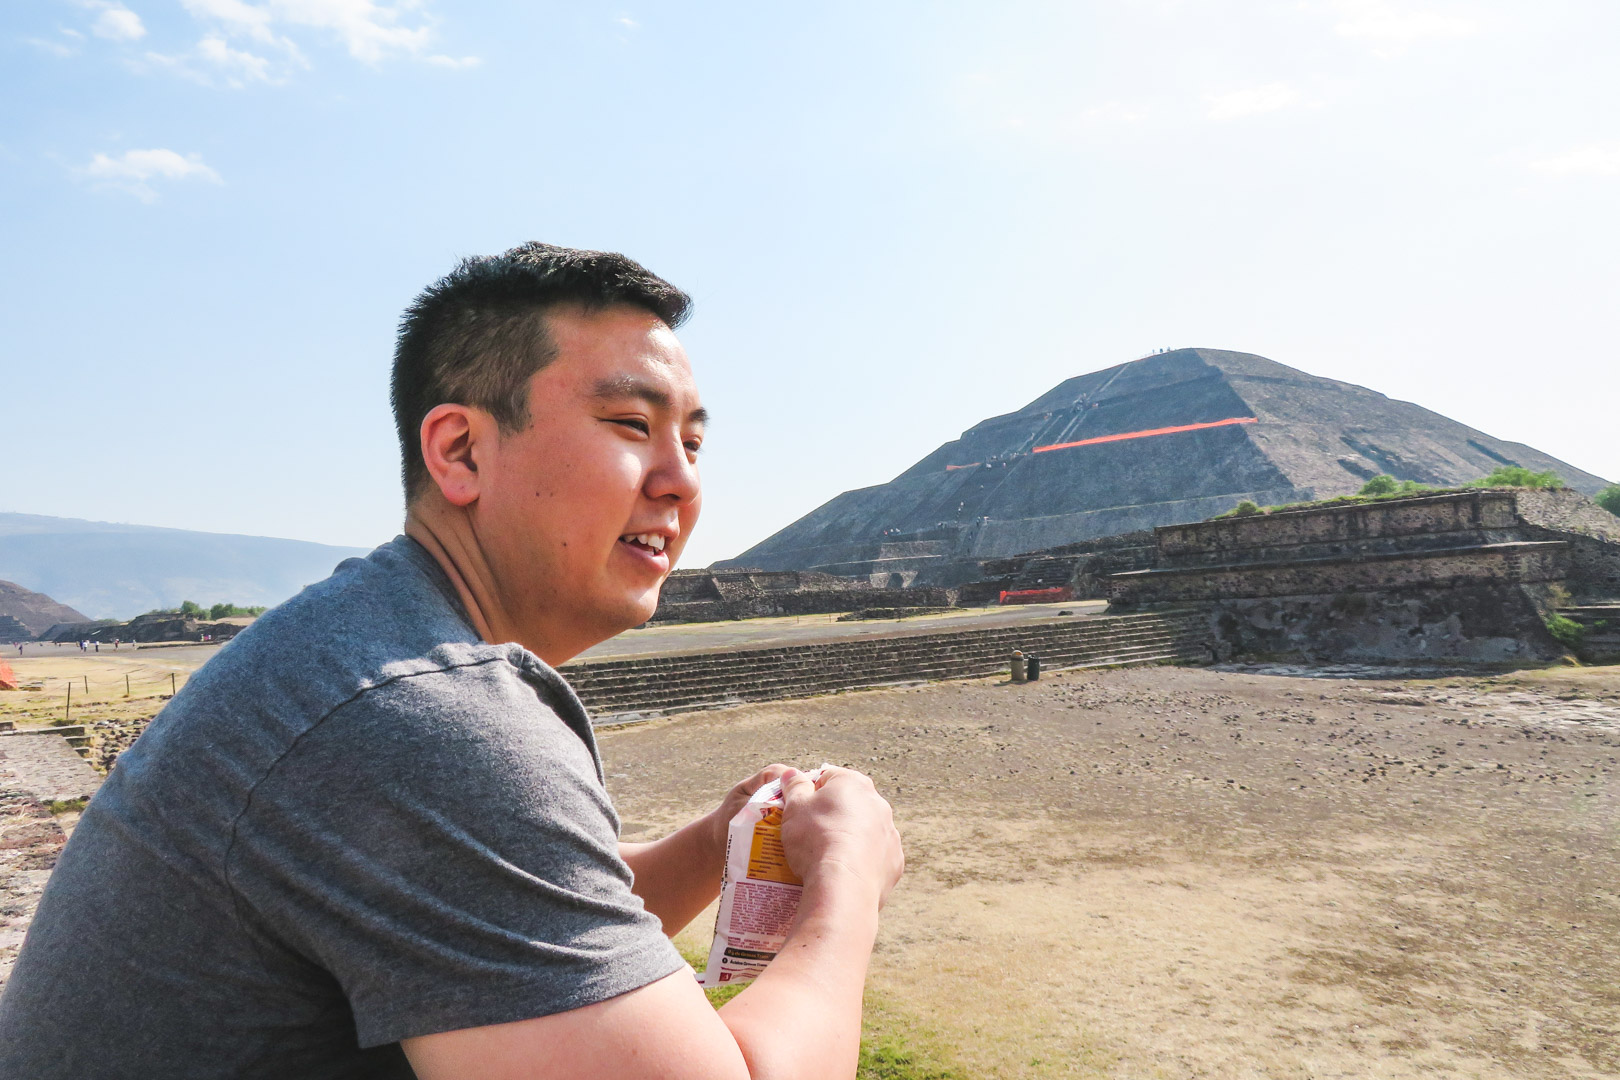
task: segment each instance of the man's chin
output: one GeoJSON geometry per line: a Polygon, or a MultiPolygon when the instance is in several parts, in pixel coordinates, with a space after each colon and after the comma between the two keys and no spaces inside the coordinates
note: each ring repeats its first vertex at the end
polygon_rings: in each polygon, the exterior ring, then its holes
{"type": "Polygon", "coordinates": [[[606,625],[613,627],[610,636],[644,625],[652,618],[657,609],[659,592],[655,590],[643,596],[627,598],[622,606],[617,606],[608,618],[603,619],[606,625]]]}

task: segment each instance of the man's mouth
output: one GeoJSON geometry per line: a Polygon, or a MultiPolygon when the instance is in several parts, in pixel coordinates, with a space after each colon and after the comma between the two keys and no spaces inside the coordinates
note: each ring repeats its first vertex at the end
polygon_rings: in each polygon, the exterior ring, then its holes
{"type": "Polygon", "coordinates": [[[663,535],[655,533],[641,533],[639,534],[627,534],[619,538],[620,542],[654,552],[663,553],[666,541],[663,535]]]}

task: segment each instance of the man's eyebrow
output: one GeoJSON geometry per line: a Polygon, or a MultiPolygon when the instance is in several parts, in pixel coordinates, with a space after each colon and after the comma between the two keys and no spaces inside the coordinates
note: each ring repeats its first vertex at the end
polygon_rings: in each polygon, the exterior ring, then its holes
{"type": "MultiPolygon", "coordinates": [[[[666,409],[672,407],[672,400],[667,392],[630,375],[622,375],[602,379],[596,383],[591,392],[591,397],[599,401],[620,399],[628,397],[640,399],[657,408],[666,409]]],[[[700,406],[687,415],[687,422],[695,424],[707,424],[711,417],[707,409],[700,406]]]]}

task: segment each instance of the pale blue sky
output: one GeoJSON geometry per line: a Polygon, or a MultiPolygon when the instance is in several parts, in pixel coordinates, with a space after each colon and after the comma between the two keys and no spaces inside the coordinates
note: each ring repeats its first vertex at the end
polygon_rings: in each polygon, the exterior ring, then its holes
{"type": "Polygon", "coordinates": [[[624,251],[695,294],[696,314],[683,334],[716,421],[704,460],[707,505],[686,564],[731,556],[844,489],[882,482],[975,421],[1022,405],[1062,379],[1175,345],[1240,349],[1407,399],[1618,480],[1616,317],[1620,239],[1620,7],[1606,0],[1519,3],[1371,0],[820,5],[374,2],[351,0],[13,0],[0,18],[1,509],[369,546],[395,533],[401,512],[385,383],[395,319],[414,293],[461,257],[533,239],[624,251]]]}

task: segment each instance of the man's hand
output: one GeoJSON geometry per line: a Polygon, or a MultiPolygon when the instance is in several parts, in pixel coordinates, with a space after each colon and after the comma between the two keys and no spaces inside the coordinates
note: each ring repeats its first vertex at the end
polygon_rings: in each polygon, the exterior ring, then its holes
{"type": "Polygon", "coordinates": [[[713,850],[717,869],[723,869],[728,830],[730,822],[756,792],[767,783],[798,771],[780,763],[773,763],[737,784],[724,796],[719,805],[702,819],[713,850]]]}
{"type": "Polygon", "coordinates": [[[661,919],[666,934],[673,937],[718,896],[722,878],[728,826],[732,818],[761,786],[793,770],[783,764],[771,764],[731,788],[714,810],[661,840],[648,843],[620,843],[620,854],[634,874],[633,891],[641,897],[646,908],[661,919]]]}
{"type": "Polygon", "coordinates": [[[904,870],[903,850],[889,803],[882,797],[869,777],[853,770],[828,765],[817,781],[799,770],[787,769],[783,779],[785,803],[781,838],[790,867],[811,888],[823,875],[847,873],[870,888],[880,909],[904,870]]]}

